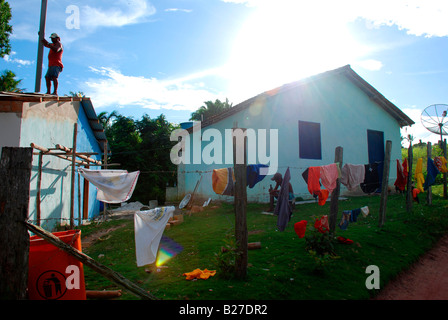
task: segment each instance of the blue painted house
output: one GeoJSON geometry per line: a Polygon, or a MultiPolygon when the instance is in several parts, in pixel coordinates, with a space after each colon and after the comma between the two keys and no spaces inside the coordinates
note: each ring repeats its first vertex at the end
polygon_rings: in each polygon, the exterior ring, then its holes
{"type": "Polygon", "coordinates": [[[60,97],[30,93],[18,93],[0,92],[0,155],[2,146],[19,147],[37,146],[33,149],[33,164],[32,168],[29,209],[29,219],[34,223],[39,224],[46,229],[51,230],[58,224],[69,224],[72,216],[76,225],[83,220],[92,218],[100,213],[100,203],[96,198],[96,187],[89,186],[89,182],[80,177],[76,171],[79,165],[83,166],[88,165],[90,169],[99,169],[106,141],[106,137],[89,98],[71,97],[60,97]],[[76,133],[76,153],[84,153],[85,157],[99,161],[95,163],[76,156],[75,176],[74,183],[72,186],[72,161],[69,155],[56,156],[49,153],[57,153],[64,154],[63,150],[56,148],[59,145],[69,149],[73,147],[75,124],[77,128],[76,133]],[[43,153],[41,167],[39,163],[39,154],[42,149],[49,149],[51,152],[43,153]]]}
{"type": "MultiPolygon", "coordinates": [[[[212,169],[232,167],[233,152],[231,139],[227,139],[229,130],[234,127],[250,129],[252,137],[248,137],[248,164],[267,164],[272,166],[283,175],[288,167],[290,168],[291,180],[295,195],[305,198],[311,198],[302,174],[308,167],[325,165],[335,162],[335,148],[339,146],[343,147],[343,163],[358,164],[366,164],[384,160],[385,146],[387,140],[392,141],[392,148],[389,184],[393,185],[396,178],[396,170],[395,159],[401,159],[401,144],[400,129],[415,123],[396,106],[388,100],[348,66],[323,73],[264,92],[200,123],[200,130],[188,128],[190,151],[184,154],[185,160],[178,165],[178,178],[177,195],[180,200],[185,195],[193,192],[197,185],[195,198],[233,201],[233,197],[216,194],[212,188],[212,169]],[[201,162],[197,161],[201,152],[201,162]]],[[[273,171],[270,175],[253,187],[247,189],[248,202],[269,202],[268,191],[273,171]]],[[[341,194],[349,194],[348,190],[341,184],[341,194]]]]}

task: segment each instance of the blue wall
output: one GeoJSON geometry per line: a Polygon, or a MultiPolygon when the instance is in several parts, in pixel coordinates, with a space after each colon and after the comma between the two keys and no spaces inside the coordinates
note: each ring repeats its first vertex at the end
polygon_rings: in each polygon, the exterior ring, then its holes
{"type": "MultiPolygon", "coordinates": [[[[319,166],[333,163],[337,146],[343,146],[343,163],[364,164],[368,163],[367,130],[375,130],[384,132],[384,145],[388,139],[392,141],[392,160],[401,159],[401,151],[400,128],[396,120],[388,113],[373,101],[355,85],[341,74],[316,81],[288,91],[270,96],[264,96],[254,101],[251,106],[209,127],[203,128],[202,132],[211,128],[219,130],[224,138],[224,130],[232,128],[236,120],[239,127],[256,129],[278,129],[278,171],[283,174],[288,166],[291,173],[291,180],[296,196],[310,197],[306,184],[301,175],[304,170],[311,166],[319,166]],[[299,154],[299,145],[298,124],[299,120],[319,123],[321,131],[322,154],[321,159],[300,159],[299,154]]],[[[233,201],[233,197],[216,195],[211,187],[211,169],[234,166],[230,164],[202,164],[179,165],[179,196],[192,192],[201,174],[203,177],[198,190],[199,197],[233,201]]],[[[248,189],[248,201],[267,202],[269,185],[273,183],[270,175],[252,189],[248,189]]],[[[390,168],[389,185],[394,183],[396,175],[396,167],[393,162],[390,168]]],[[[223,151],[223,159],[225,154],[234,153],[230,147],[223,151]]],[[[202,141],[201,151],[211,142],[202,141]]],[[[257,156],[254,161],[249,163],[261,163],[257,156]]],[[[256,152],[248,151],[248,156],[254,156],[256,152]]],[[[270,151],[268,142],[268,156],[270,151]]],[[[193,161],[191,154],[190,163],[193,161]]],[[[225,143],[223,138],[223,148],[225,143]]]]}
{"type": "MultiPolygon", "coordinates": [[[[47,102],[24,103],[20,136],[20,147],[29,147],[31,142],[46,148],[55,148],[56,143],[71,148],[73,144],[73,135],[74,123],[78,123],[77,146],[77,152],[95,152],[100,154],[91,158],[101,159],[101,151],[90,127],[86,116],[80,102],[72,101],[64,102],[51,101],[47,102]]],[[[71,197],[71,161],[64,160],[52,155],[43,155],[41,191],[41,225],[50,231],[56,224],[69,223],[71,197]]],[[[34,154],[30,188],[29,219],[35,222],[36,217],[36,206],[38,163],[38,156],[34,154]]],[[[90,185],[89,190],[89,219],[99,213],[99,203],[96,199],[96,189],[90,185]]],[[[81,195],[83,190],[83,177],[78,182],[78,175],[76,171],[75,176],[74,217],[76,225],[78,221],[78,183],[81,182],[81,195]]]]}

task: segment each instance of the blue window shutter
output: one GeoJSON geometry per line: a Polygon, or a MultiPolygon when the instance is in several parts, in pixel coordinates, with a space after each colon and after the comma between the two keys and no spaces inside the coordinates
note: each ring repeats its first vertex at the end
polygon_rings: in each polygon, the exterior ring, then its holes
{"type": "Polygon", "coordinates": [[[320,160],[322,159],[321,146],[321,138],[320,123],[309,122],[305,121],[299,121],[299,157],[303,159],[315,159],[320,160]]]}

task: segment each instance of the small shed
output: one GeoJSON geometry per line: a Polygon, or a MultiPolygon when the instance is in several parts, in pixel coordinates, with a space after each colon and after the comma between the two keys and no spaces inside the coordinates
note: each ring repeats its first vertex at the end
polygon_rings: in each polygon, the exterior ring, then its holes
{"type": "MultiPolygon", "coordinates": [[[[288,167],[291,175],[291,182],[296,196],[310,197],[306,183],[302,177],[303,171],[312,166],[323,166],[334,162],[336,147],[343,146],[343,163],[358,164],[367,164],[384,161],[386,140],[392,141],[391,160],[401,159],[401,128],[415,123],[410,118],[347,65],[343,67],[287,84],[262,93],[200,123],[200,130],[196,133],[199,138],[195,139],[194,129],[188,129],[190,148],[187,161],[178,165],[178,182],[177,191],[178,199],[182,199],[184,195],[195,191],[195,197],[232,201],[233,197],[218,195],[212,189],[212,169],[233,167],[233,157],[232,142],[227,140],[228,131],[236,125],[240,128],[251,129],[253,142],[248,148],[248,164],[260,164],[275,165],[276,170],[283,175],[288,167]],[[220,151],[210,146],[221,146],[220,151]],[[222,137],[221,141],[216,142],[216,137],[222,137]],[[204,155],[209,157],[204,162],[204,155]],[[276,133],[270,137],[269,132],[276,133]]],[[[247,190],[248,201],[261,202],[269,202],[268,188],[274,183],[271,179],[271,175],[247,190]]],[[[396,178],[396,166],[391,162],[389,180],[392,185],[396,178]]],[[[341,193],[348,192],[342,185],[341,193]]]]}
{"type": "Polygon", "coordinates": [[[33,147],[33,160],[31,178],[29,210],[29,221],[50,230],[59,224],[80,224],[83,220],[92,218],[100,213],[100,203],[96,198],[97,190],[78,174],[77,169],[80,166],[92,169],[100,169],[104,152],[107,148],[107,140],[102,126],[99,122],[91,100],[85,97],[62,97],[33,93],[22,93],[0,92],[0,157],[2,147],[33,147]],[[73,160],[73,150],[76,155],[73,160]]]}

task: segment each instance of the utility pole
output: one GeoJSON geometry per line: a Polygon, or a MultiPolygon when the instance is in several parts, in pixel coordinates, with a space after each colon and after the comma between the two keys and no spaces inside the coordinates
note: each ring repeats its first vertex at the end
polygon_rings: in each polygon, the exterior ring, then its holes
{"type": "Polygon", "coordinates": [[[45,36],[46,13],[47,9],[47,0],[42,0],[41,3],[41,7],[40,26],[38,34],[39,37],[38,42],[38,48],[37,63],[36,72],[35,87],[35,91],[36,93],[40,92],[41,86],[42,71],[43,59],[43,52],[44,50],[42,42],[45,36]]]}

